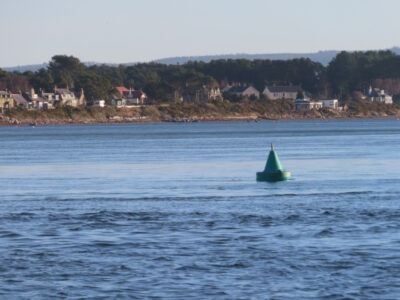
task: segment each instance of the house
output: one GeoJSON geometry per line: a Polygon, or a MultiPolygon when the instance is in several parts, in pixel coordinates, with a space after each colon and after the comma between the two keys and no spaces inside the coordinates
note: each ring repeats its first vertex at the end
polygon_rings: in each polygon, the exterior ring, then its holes
{"type": "Polygon", "coordinates": [[[127,105],[126,100],[127,99],[119,98],[115,98],[111,100],[111,104],[114,106],[119,107],[117,108],[124,107],[127,105]]]}
{"type": "Polygon", "coordinates": [[[219,87],[204,87],[203,90],[207,98],[207,100],[212,100],[214,101],[221,100],[223,99],[221,91],[219,87]]]}
{"type": "Polygon", "coordinates": [[[302,87],[298,86],[266,86],[264,89],[263,93],[267,98],[271,100],[284,99],[294,100],[297,99],[298,92],[303,93],[302,87]]]}
{"type": "Polygon", "coordinates": [[[210,100],[215,101],[223,99],[221,91],[219,87],[215,87],[203,86],[202,88],[198,89],[186,89],[182,94],[181,100],[183,101],[194,102],[192,101],[210,100]]]}
{"type": "Polygon", "coordinates": [[[48,100],[39,96],[32,87],[31,90],[28,92],[23,93],[23,97],[27,100],[28,104],[28,109],[41,110],[41,109],[45,110],[52,109],[55,107],[55,102],[51,100],[48,100]]]}
{"type": "Polygon", "coordinates": [[[40,94],[39,92],[40,97],[48,101],[49,102],[53,103],[54,106],[60,102],[60,95],[55,93],[47,92],[42,91],[44,90],[40,90],[40,94]]]}
{"type": "Polygon", "coordinates": [[[115,88],[116,92],[113,97],[112,104],[118,107],[144,104],[147,100],[147,96],[143,91],[139,90],[135,90],[131,88],[129,89],[123,86],[120,86],[115,88]]]}
{"type": "Polygon", "coordinates": [[[127,99],[128,103],[136,104],[144,104],[147,99],[147,96],[143,91],[139,90],[130,90],[130,92],[127,99]]]}
{"type": "Polygon", "coordinates": [[[3,112],[14,107],[14,101],[12,97],[11,98],[11,93],[10,93],[7,91],[0,91],[0,113],[5,113],[3,112]]]}
{"type": "Polygon", "coordinates": [[[105,100],[94,100],[91,102],[92,106],[97,107],[104,108],[105,106],[105,100]]]}
{"type": "Polygon", "coordinates": [[[125,88],[127,87],[121,86],[119,86],[115,88],[116,91],[120,98],[122,98],[126,99],[128,97],[129,93],[129,89],[125,88]]]}
{"type": "Polygon", "coordinates": [[[296,111],[313,110],[313,109],[317,110],[322,108],[323,107],[323,103],[320,101],[312,101],[305,99],[296,99],[295,102],[296,111]]]}
{"type": "Polygon", "coordinates": [[[339,108],[339,103],[337,99],[323,99],[318,101],[321,102],[324,108],[332,109],[334,110],[338,110],[339,108]]]}
{"type": "Polygon", "coordinates": [[[374,102],[378,102],[387,104],[391,104],[393,103],[392,96],[386,94],[384,90],[381,90],[377,88],[372,88],[372,86],[370,86],[368,91],[367,98],[374,102]]]}
{"type": "Polygon", "coordinates": [[[59,99],[59,104],[63,106],[70,106],[75,107],[82,106],[86,105],[86,102],[83,89],[81,89],[81,93],[79,98],[77,98],[73,92],[68,89],[70,88],[59,88],[55,87],[54,92],[55,95],[58,95],[59,99]]]}
{"type": "Polygon", "coordinates": [[[236,86],[232,86],[229,90],[228,88],[227,93],[231,94],[241,98],[248,98],[252,96],[258,98],[260,97],[260,92],[252,86],[242,85],[238,85],[236,86]]]}
{"type": "Polygon", "coordinates": [[[29,104],[27,100],[21,95],[23,94],[11,94],[11,98],[13,99],[15,107],[19,107],[22,108],[27,109],[29,108],[29,104]]]}

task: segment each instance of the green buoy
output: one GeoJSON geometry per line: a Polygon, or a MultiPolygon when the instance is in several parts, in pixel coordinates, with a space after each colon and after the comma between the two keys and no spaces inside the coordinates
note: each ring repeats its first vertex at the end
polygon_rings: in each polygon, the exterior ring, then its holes
{"type": "Polygon", "coordinates": [[[282,167],[277,154],[274,150],[273,144],[271,144],[271,148],[265,168],[263,172],[257,172],[257,181],[262,181],[273,182],[289,180],[291,178],[291,174],[289,171],[285,171],[282,167]]]}

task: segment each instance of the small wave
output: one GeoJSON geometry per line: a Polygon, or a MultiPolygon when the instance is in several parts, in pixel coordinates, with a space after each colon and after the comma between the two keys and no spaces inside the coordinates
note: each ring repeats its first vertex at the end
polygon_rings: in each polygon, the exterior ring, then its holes
{"type": "Polygon", "coordinates": [[[206,271],[209,269],[205,267],[202,267],[194,263],[194,264],[187,265],[175,268],[175,270],[180,271],[206,271]]]}
{"type": "MultiPolygon", "coordinates": [[[[231,195],[225,196],[201,196],[197,195],[191,196],[167,196],[163,197],[157,196],[152,197],[148,196],[139,196],[135,197],[129,196],[124,197],[115,195],[103,196],[95,197],[97,196],[85,197],[47,197],[41,200],[49,201],[120,201],[194,201],[192,200],[200,201],[227,201],[241,199],[252,200],[274,198],[285,198],[308,197],[315,197],[344,196],[356,196],[367,195],[375,193],[374,191],[348,191],[346,192],[323,192],[301,193],[276,193],[261,195],[243,195],[235,196],[231,195]]],[[[28,200],[36,201],[42,199],[32,198],[28,200]]]]}
{"type": "Polygon", "coordinates": [[[1,231],[0,234],[0,238],[16,238],[21,237],[21,235],[15,232],[9,231],[1,231]]]}
{"type": "Polygon", "coordinates": [[[315,233],[315,237],[325,237],[333,235],[333,231],[332,228],[327,228],[322,230],[316,234],[315,233]]]}
{"type": "Polygon", "coordinates": [[[296,214],[292,214],[288,216],[287,215],[286,220],[290,221],[294,221],[299,219],[300,217],[300,215],[296,214]]]}

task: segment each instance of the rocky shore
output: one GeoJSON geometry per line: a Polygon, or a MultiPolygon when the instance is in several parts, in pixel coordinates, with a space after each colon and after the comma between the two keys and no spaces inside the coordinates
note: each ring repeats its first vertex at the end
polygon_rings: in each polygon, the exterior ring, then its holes
{"type": "Polygon", "coordinates": [[[104,108],[86,107],[79,108],[61,107],[53,110],[43,111],[11,110],[0,116],[0,125],[18,126],[23,125],[50,125],[73,124],[105,124],[159,122],[196,122],[219,121],[237,121],[288,120],[325,119],[374,118],[400,118],[400,107],[396,105],[367,104],[355,102],[349,102],[349,111],[316,110],[296,112],[292,103],[276,101],[255,101],[246,103],[205,103],[171,104],[138,106],[133,108],[117,108],[109,106],[104,108]]]}

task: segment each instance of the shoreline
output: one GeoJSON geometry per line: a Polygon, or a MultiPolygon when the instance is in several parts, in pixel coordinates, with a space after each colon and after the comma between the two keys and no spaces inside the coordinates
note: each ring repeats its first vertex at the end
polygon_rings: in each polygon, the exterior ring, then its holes
{"type": "Polygon", "coordinates": [[[71,121],[65,122],[61,121],[53,122],[38,122],[34,123],[22,121],[19,124],[0,121],[0,127],[35,127],[58,126],[64,126],[69,125],[74,126],[89,125],[105,125],[105,126],[137,124],[172,124],[170,123],[179,124],[204,123],[221,122],[252,122],[256,123],[260,122],[303,121],[335,121],[370,120],[400,120],[398,116],[342,116],[338,117],[331,117],[319,118],[321,117],[285,118],[271,119],[265,118],[249,118],[245,117],[233,118],[221,118],[186,120],[156,120],[152,119],[142,120],[118,120],[120,121],[112,120],[104,122],[98,121],[71,121]]]}
{"type": "Polygon", "coordinates": [[[208,122],[233,122],[237,121],[248,122],[273,121],[326,120],[373,119],[400,119],[400,106],[396,105],[391,106],[381,105],[365,105],[365,103],[352,102],[349,111],[341,111],[324,109],[320,110],[295,111],[292,104],[284,101],[264,102],[259,101],[246,103],[201,103],[149,105],[145,105],[133,108],[117,108],[110,106],[104,108],[90,107],[59,107],[55,109],[44,111],[39,111],[15,109],[0,115],[0,126],[34,126],[83,124],[134,124],[157,123],[185,123],[208,122]]]}

